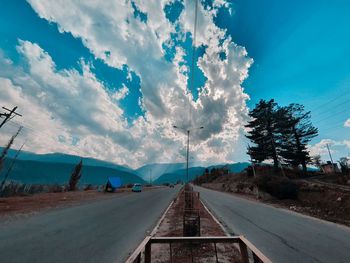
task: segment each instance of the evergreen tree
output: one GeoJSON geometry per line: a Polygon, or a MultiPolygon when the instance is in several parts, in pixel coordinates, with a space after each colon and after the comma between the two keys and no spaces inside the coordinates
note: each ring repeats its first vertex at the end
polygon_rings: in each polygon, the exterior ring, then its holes
{"type": "Polygon", "coordinates": [[[69,191],[74,191],[76,190],[76,186],[78,183],[78,182],[82,176],[81,172],[83,163],[82,164],[82,159],[75,167],[71,175],[69,182],[69,191]]]}
{"type": "Polygon", "coordinates": [[[276,117],[277,109],[277,102],[276,104],[273,99],[269,101],[261,100],[249,114],[251,119],[245,127],[249,128],[248,135],[245,136],[250,139],[255,145],[251,147],[249,147],[248,152],[252,159],[256,163],[260,163],[266,160],[272,159],[274,164],[275,169],[278,169],[279,161],[280,141],[278,137],[277,129],[277,121],[276,117]]]}
{"type": "Polygon", "coordinates": [[[295,167],[302,165],[303,171],[305,174],[307,170],[306,164],[310,163],[311,159],[307,147],[309,141],[318,135],[318,129],[313,126],[310,120],[311,117],[310,112],[304,112],[304,106],[299,104],[291,104],[288,106],[279,108],[277,112],[277,129],[280,135],[281,155],[286,162],[291,165],[295,167]]]}

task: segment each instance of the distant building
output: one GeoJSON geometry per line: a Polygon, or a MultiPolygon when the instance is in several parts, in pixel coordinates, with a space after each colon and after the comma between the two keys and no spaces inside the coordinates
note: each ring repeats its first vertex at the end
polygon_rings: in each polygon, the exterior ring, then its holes
{"type": "Polygon", "coordinates": [[[333,163],[333,164],[329,161],[328,160],[327,164],[322,164],[321,166],[321,170],[325,173],[332,173],[337,172],[335,173],[340,173],[340,171],[338,167],[337,163],[333,163]]]}

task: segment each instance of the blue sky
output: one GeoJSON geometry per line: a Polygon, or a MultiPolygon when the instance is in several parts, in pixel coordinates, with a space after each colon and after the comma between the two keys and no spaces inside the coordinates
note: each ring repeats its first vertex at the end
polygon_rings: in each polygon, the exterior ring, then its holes
{"type": "MultiPolygon", "coordinates": [[[[224,1],[200,1],[196,47],[193,97],[189,94],[193,39],[194,1],[122,1],[118,3],[68,2],[31,0],[27,2],[5,0],[0,5],[0,81],[2,89],[1,106],[11,107],[17,105],[24,118],[17,118],[3,130],[9,137],[20,123],[25,127],[20,143],[26,141],[26,150],[42,153],[49,152],[62,152],[94,157],[136,167],[149,162],[182,162],[184,158],[186,140],[181,130],[174,130],[171,126],[194,127],[205,126],[203,130],[194,130],[191,138],[193,162],[204,161],[211,163],[242,161],[247,160],[245,153],[246,142],[242,130],[248,111],[261,99],[274,99],[278,104],[300,103],[312,112],[312,120],[321,133],[310,143],[311,154],[320,154],[327,161],[326,143],[330,144],[335,160],[350,153],[350,113],[349,107],[350,95],[350,4],[346,1],[260,1],[256,0],[224,1]]],[[[2,145],[9,138],[3,137],[2,145]]]]}

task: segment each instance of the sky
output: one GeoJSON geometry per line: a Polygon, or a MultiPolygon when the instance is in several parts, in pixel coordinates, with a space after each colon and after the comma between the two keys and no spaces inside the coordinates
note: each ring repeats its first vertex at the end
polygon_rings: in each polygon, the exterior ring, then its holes
{"type": "Polygon", "coordinates": [[[198,7],[197,29],[194,42],[195,0],[123,0],[119,1],[29,0],[2,0],[0,6],[0,105],[9,108],[16,106],[22,117],[17,116],[1,128],[0,146],[4,146],[21,124],[24,128],[13,146],[18,149],[24,142],[24,150],[39,153],[59,152],[101,159],[136,168],[149,163],[185,162],[186,153],[186,130],[190,128],[190,162],[211,164],[244,161],[248,160],[246,149],[248,141],[243,135],[248,113],[260,99],[274,99],[281,107],[293,103],[303,104],[311,114],[313,123],[319,130],[319,135],[310,142],[311,155],[321,154],[323,161],[329,160],[326,144],[330,146],[334,161],[350,153],[350,3],[344,0],[322,1],[200,0],[198,7]],[[193,44],[196,48],[194,54],[193,89],[191,94],[193,44]]]}

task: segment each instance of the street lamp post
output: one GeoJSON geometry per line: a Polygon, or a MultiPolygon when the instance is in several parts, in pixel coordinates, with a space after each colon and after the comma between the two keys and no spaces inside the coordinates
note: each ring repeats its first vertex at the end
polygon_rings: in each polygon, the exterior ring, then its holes
{"type": "Polygon", "coordinates": [[[187,129],[180,127],[174,125],[173,127],[177,129],[179,129],[183,130],[187,132],[187,148],[186,165],[186,183],[188,183],[189,179],[188,173],[189,159],[189,145],[190,131],[193,130],[198,129],[202,129],[205,127],[200,127],[189,129],[187,129]]]}

